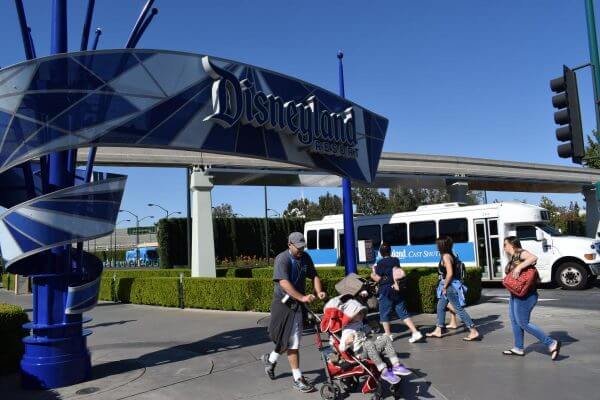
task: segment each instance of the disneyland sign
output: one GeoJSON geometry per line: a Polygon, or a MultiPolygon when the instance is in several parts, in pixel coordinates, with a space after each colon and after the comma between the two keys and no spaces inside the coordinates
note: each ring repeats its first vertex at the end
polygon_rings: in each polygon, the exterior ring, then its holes
{"type": "Polygon", "coordinates": [[[295,137],[299,145],[310,152],[352,159],[356,159],[358,152],[354,112],[353,107],[348,107],[338,114],[322,107],[316,96],[310,96],[304,102],[287,101],[281,97],[255,90],[251,82],[247,79],[239,80],[231,73],[213,64],[207,55],[202,58],[202,65],[205,71],[214,81],[212,87],[212,112],[204,121],[212,121],[228,129],[239,122],[257,128],[262,127],[287,135],[295,137]]]}

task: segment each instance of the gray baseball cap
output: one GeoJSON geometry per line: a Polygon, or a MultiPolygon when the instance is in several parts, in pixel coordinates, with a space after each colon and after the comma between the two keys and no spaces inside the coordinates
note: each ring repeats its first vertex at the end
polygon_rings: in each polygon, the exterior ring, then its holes
{"type": "Polygon", "coordinates": [[[299,232],[294,232],[290,234],[288,239],[288,243],[293,244],[296,248],[304,247],[306,246],[306,242],[305,238],[303,234],[299,232]]]}

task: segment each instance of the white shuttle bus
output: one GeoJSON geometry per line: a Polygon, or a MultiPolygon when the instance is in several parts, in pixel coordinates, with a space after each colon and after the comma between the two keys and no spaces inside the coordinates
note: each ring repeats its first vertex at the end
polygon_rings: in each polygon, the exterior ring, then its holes
{"type": "MultiPolygon", "coordinates": [[[[371,240],[375,252],[383,240],[390,245],[394,256],[399,257],[402,266],[427,267],[437,266],[440,257],[434,242],[437,237],[450,236],[454,242],[454,250],[466,266],[483,268],[483,281],[500,281],[503,277],[507,258],[502,248],[503,238],[512,235],[519,237],[523,247],[538,257],[537,267],[543,283],[554,281],[565,289],[583,289],[600,274],[600,247],[594,239],[563,235],[549,224],[548,210],[535,206],[516,202],[504,202],[482,205],[467,206],[457,203],[450,203],[422,206],[413,212],[371,216],[355,216],[354,220],[356,240],[371,240]]],[[[325,216],[321,221],[312,221],[305,224],[305,236],[307,240],[307,250],[317,266],[338,266],[343,258],[343,215],[325,216]]]]}

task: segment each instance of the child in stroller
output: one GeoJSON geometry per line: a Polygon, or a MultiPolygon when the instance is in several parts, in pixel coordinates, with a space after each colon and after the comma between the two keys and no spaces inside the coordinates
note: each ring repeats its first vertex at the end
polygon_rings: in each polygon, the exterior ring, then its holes
{"type": "Polygon", "coordinates": [[[335,400],[340,399],[343,392],[354,392],[362,382],[361,390],[363,394],[372,393],[372,400],[380,400],[383,395],[382,379],[390,383],[390,390],[396,399],[401,397],[400,375],[407,375],[411,372],[401,365],[391,343],[387,338],[379,338],[374,342],[367,339],[366,332],[368,328],[363,321],[366,310],[365,306],[355,299],[348,299],[347,295],[337,296],[326,303],[322,320],[309,310],[309,315],[320,324],[315,324],[316,333],[315,342],[320,352],[324,363],[327,382],[322,385],[320,392],[323,400],[335,400]],[[329,346],[323,344],[321,332],[329,334],[329,346]],[[391,368],[383,361],[380,352],[384,352],[384,356],[393,364],[391,368]]]}
{"type": "Polygon", "coordinates": [[[386,335],[379,336],[373,341],[368,339],[369,327],[363,323],[366,316],[366,308],[355,300],[349,300],[345,305],[344,309],[353,309],[357,310],[355,316],[343,327],[339,345],[338,347],[340,351],[346,351],[350,350],[356,355],[362,355],[362,358],[369,359],[374,362],[383,379],[392,385],[399,383],[400,379],[398,376],[408,376],[412,372],[401,364],[397,354],[393,346],[392,340],[386,335]],[[387,358],[393,368],[388,368],[386,363],[381,357],[387,358]]]}

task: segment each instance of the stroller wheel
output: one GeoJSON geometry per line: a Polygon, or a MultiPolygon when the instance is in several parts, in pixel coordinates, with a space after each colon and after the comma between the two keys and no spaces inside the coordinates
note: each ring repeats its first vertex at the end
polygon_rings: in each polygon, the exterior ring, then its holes
{"type": "Polygon", "coordinates": [[[335,384],[331,383],[326,383],[324,384],[323,384],[320,390],[320,394],[322,399],[325,400],[337,400],[340,396],[340,390],[335,384]]]}
{"type": "Polygon", "coordinates": [[[400,399],[403,397],[403,393],[401,385],[401,381],[400,383],[391,386],[390,389],[391,392],[394,399],[400,399]]]}
{"type": "Polygon", "coordinates": [[[355,377],[351,377],[347,378],[343,378],[341,381],[342,391],[346,392],[347,393],[352,393],[356,391],[357,391],[359,382],[357,378],[355,377]]]}
{"type": "Polygon", "coordinates": [[[383,388],[380,382],[377,386],[376,390],[373,393],[371,397],[371,400],[381,400],[383,397],[383,388]]]}

